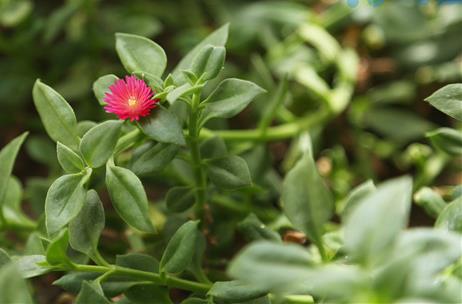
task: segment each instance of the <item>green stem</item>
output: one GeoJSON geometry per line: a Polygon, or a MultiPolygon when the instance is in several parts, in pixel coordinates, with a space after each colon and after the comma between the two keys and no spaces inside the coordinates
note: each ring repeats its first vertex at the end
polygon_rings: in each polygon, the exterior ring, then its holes
{"type": "Polygon", "coordinates": [[[290,138],[314,126],[322,124],[325,120],[329,118],[331,114],[328,110],[324,109],[318,112],[298,119],[292,122],[277,126],[268,128],[263,137],[259,129],[243,130],[214,130],[202,129],[200,133],[200,138],[209,138],[215,136],[215,135],[220,137],[227,141],[275,141],[290,138]]]}
{"type": "Polygon", "coordinates": [[[188,140],[191,156],[193,170],[197,189],[195,193],[196,197],[196,205],[197,215],[200,219],[203,213],[205,202],[206,193],[205,192],[207,186],[207,182],[204,170],[203,169],[201,156],[199,144],[200,124],[199,117],[200,119],[200,110],[199,106],[200,102],[200,93],[196,93],[192,95],[191,108],[191,112],[189,122],[189,140],[188,140]]]}
{"type": "Polygon", "coordinates": [[[96,249],[97,250],[92,250],[94,251],[92,256],[92,260],[97,264],[101,266],[110,266],[110,264],[101,256],[100,252],[96,249]]]}
{"type": "Polygon", "coordinates": [[[211,284],[201,283],[187,280],[168,275],[165,276],[165,279],[160,276],[159,274],[133,269],[112,265],[108,266],[83,265],[75,265],[75,271],[82,272],[91,272],[102,273],[102,277],[106,278],[111,275],[122,275],[136,280],[147,281],[151,282],[157,285],[166,286],[172,287],[194,292],[204,293],[208,292],[211,287],[211,284]]]}

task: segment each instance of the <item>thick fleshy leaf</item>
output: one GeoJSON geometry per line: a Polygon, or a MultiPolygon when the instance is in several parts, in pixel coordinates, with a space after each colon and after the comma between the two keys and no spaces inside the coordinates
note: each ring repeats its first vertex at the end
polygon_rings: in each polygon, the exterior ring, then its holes
{"type": "Polygon", "coordinates": [[[181,302],[181,304],[208,304],[209,302],[208,300],[192,297],[181,302]]]}
{"type": "Polygon", "coordinates": [[[439,215],[435,224],[436,227],[445,229],[450,231],[454,231],[462,234],[462,197],[460,197],[455,200],[449,203],[442,211],[439,215]]]}
{"type": "Polygon", "coordinates": [[[462,122],[462,84],[451,84],[442,88],[434,93],[426,99],[430,104],[442,112],[462,122]]]}
{"type": "Polygon", "coordinates": [[[219,73],[223,67],[226,53],[226,49],[222,46],[207,45],[202,48],[194,59],[192,63],[191,70],[197,77],[202,77],[202,79],[207,80],[215,78],[219,73]]]}
{"type": "MultiPolygon", "coordinates": [[[[454,129],[448,128],[441,128],[434,131],[427,133],[427,136],[430,140],[433,145],[434,146],[450,155],[457,156],[462,156],[462,132],[454,129]]],[[[461,105],[462,107],[462,100],[461,105]]]]}
{"type": "Polygon", "coordinates": [[[96,252],[99,239],[101,233],[104,228],[105,222],[104,208],[96,190],[89,190],[86,195],[86,200],[84,205],[77,216],[69,223],[69,242],[72,248],[76,250],[92,257],[95,252],[96,252]]]}
{"type": "Polygon", "coordinates": [[[46,257],[43,255],[26,255],[24,256],[15,257],[14,260],[22,277],[25,278],[30,278],[38,276],[46,273],[50,271],[48,267],[44,267],[39,264],[46,262],[46,257]]]}
{"type": "Polygon", "coordinates": [[[190,70],[191,66],[194,59],[202,49],[202,48],[207,45],[219,46],[223,46],[227,43],[229,26],[230,25],[226,24],[215,31],[208,36],[204,39],[198,44],[187,54],[183,58],[178,64],[175,68],[172,75],[176,82],[181,83],[185,82],[186,80],[182,72],[184,70],[190,70]]]}
{"type": "Polygon", "coordinates": [[[11,303],[32,304],[34,303],[29,293],[27,284],[20,274],[15,263],[10,263],[0,268],[0,303],[11,303]]]}
{"type": "Polygon", "coordinates": [[[372,180],[369,180],[359,185],[352,190],[351,191],[348,195],[343,206],[342,207],[341,212],[342,218],[343,218],[347,217],[360,201],[366,196],[370,194],[374,191],[376,190],[376,188],[372,180]]]}
{"type": "Polygon", "coordinates": [[[94,286],[98,283],[91,283],[87,281],[82,282],[82,287],[75,301],[76,304],[90,304],[88,303],[96,304],[108,304],[113,303],[106,299],[105,297],[100,286],[94,286]]]}
{"type": "Polygon", "coordinates": [[[87,170],[85,173],[71,174],[62,176],[53,182],[47,193],[45,204],[46,227],[49,235],[53,235],[70,222],[80,211],[85,201],[86,194],[85,185],[91,174],[91,170],[87,170]]]}
{"type": "Polygon", "coordinates": [[[166,204],[168,209],[173,212],[181,212],[185,211],[194,205],[195,201],[195,189],[187,186],[180,186],[178,187],[173,187],[167,192],[166,199],[166,204]]]}
{"type": "Polygon", "coordinates": [[[402,177],[385,182],[380,185],[375,192],[368,195],[361,200],[347,218],[345,225],[345,246],[352,258],[366,265],[370,265],[380,262],[392,248],[398,234],[407,225],[412,193],[412,179],[408,177],[402,177]]]}
{"type": "Polygon", "coordinates": [[[28,133],[23,133],[23,134],[11,141],[11,142],[1,149],[0,154],[0,208],[2,208],[3,202],[3,198],[7,190],[10,178],[15,161],[20,148],[26,137],[28,133]]]}
{"type": "Polygon", "coordinates": [[[114,207],[117,212],[126,223],[131,226],[142,231],[149,232],[153,232],[154,229],[148,215],[148,200],[143,185],[137,176],[131,171],[125,168],[119,167],[112,164],[108,163],[106,170],[106,184],[114,207]]]}
{"type": "Polygon", "coordinates": [[[439,193],[428,187],[423,187],[416,192],[414,196],[415,203],[423,207],[427,213],[435,218],[442,212],[447,205],[439,193]]]}
{"type": "Polygon", "coordinates": [[[159,143],[155,144],[149,143],[139,148],[134,151],[130,168],[135,174],[140,175],[147,175],[153,173],[162,171],[175,157],[179,150],[179,146],[174,144],[159,143]]]}
{"type": "Polygon", "coordinates": [[[165,304],[172,304],[174,303],[170,300],[169,291],[167,287],[157,286],[153,284],[140,284],[130,288],[124,293],[128,300],[133,304],[144,304],[148,303],[165,304]]]}
{"type": "Polygon", "coordinates": [[[49,264],[53,265],[66,264],[70,263],[70,259],[67,255],[67,251],[69,239],[68,229],[60,230],[60,233],[52,240],[48,246],[46,253],[46,260],[49,264]]]}
{"type": "Polygon", "coordinates": [[[215,117],[224,118],[229,118],[234,116],[243,110],[256,96],[265,92],[265,90],[251,82],[234,78],[233,78],[223,80],[207,99],[206,99],[202,117],[202,122],[204,123],[210,119],[215,117]]]}
{"type": "Polygon", "coordinates": [[[25,227],[29,227],[33,228],[37,225],[23,213],[21,206],[23,191],[22,186],[19,180],[15,177],[11,176],[9,180],[6,192],[2,199],[0,199],[0,205],[2,209],[4,218],[6,222],[11,225],[21,225],[25,227]]]}
{"type": "Polygon", "coordinates": [[[119,120],[109,120],[95,126],[88,131],[83,137],[80,144],[80,150],[84,158],[88,165],[94,168],[97,168],[104,165],[111,156],[119,138],[121,128],[123,121],[119,120]]]}
{"type": "Polygon", "coordinates": [[[228,154],[228,151],[225,142],[221,137],[215,136],[214,136],[202,142],[200,146],[200,151],[202,158],[206,159],[210,159],[222,157],[228,154]]]}
{"type": "Polygon", "coordinates": [[[34,85],[33,90],[33,97],[35,106],[40,116],[42,122],[49,136],[55,141],[59,141],[68,146],[74,149],[78,146],[79,140],[77,130],[77,121],[73,109],[61,95],[53,89],[39,80],[37,80],[34,85]]]}
{"type": "Polygon", "coordinates": [[[83,161],[80,156],[68,147],[57,141],[57,158],[59,163],[64,171],[68,173],[76,173],[80,172],[84,169],[85,165],[83,161]]]}
{"type": "Polygon", "coordinates": [[[373,288],[383,295],[385,295],[389,298],[394,298],[406,296],[419,298],[420,297],[427,298],[429,295],[437,303],[459,303],[462,296],[458,287],[452,294],[446,280],[440,280],[436,278],[441,271],[459,259],[462,254],[461,239],[460,235],[450,232],[438,229],[420,228],[405,230],[398,238],[397,243],[392,252],[388,257],[387,261],[379,267],[373,276],[373,288]]]}
{"type": "Polygon", "coordinates": [[[424,119],[412,112],[404,110],[399,110],[389,107],[376,107],[369,110],[364,116],[364,121],[365,127],[370,128],[377,132],[383,136],[399,143],[406,143],[423,137],[425,133],[433,129],[434,125],[430,122],[424,119]]]}
{"type": "Polygon", "coordinates": [[[198,229],[198,221],[189,221],[181,226],[172,237],[167,245],[160,262],[160,267],[161,271],[169,273],[179,273],[186,269],[191,262],[195,248],[197,236],[199,232],[198,229]]]}
{"type": "Polygon", "coordinates": [[[166,143],[170,143],[178,145],[185,145],[185,141],[182,127],[176,115],[167,109],[160,107],[154,111],[152,116],[142,121],[142,128],[144,133],[149,137],[159,142],[166,143]]]}
{"type": "Polygon", "coordinates": [[[313,265],[312,258],[303,247],[294,245],[287,245],[261,241],[252,244],[244,249],[232,262],[228,270],[230,275],[254,288],[276,292],[290,292],[303,294],[307,293],[317,297],[333,299],[333,303],[342,302],[356,295],[367,285],[368,277],[357,266],[332,264],[324,265],[313,265]]]}
{"type": "Polygon", "coordinates": [[[208,295],[221,300],[228,301],[234,303],[239,303],[256,299],[266,295],[268,291],[265,289],[257,287],[238,281],[226,281],[224,282],[215,282],[210,290],[209,289],[208,295]]]}
{"type": "Polygon", "coordinates": [[[149,255],[137,253],[130,253],[122,255],[116,255],[116,265],[123,267],[144,271],[150,272],[157,273],[159,269],[159,262],[153,257],[149,255]]]}
{"type": "Polygon", "coordinates": [[[149,73],[155,76],[162,76],[166,66],[167,59],[164,50],[156,43],[144,37],[136,35],[121,33],[116,33],[116,50],[121,61],[126,70],[131,73],[140,71],[149,73]]]}
{"type": "Polygon", "coordinates": [[[250,174],[249,169],[245,160],[238,156],[233,155],[229,155],[224,157],[212,159],[207,161],[206,169],[209,177],[214,184],[219,187],[224,189],[231,190],[237,189],[243,187],[250,186],[252,182],[250,174]]]}
{"type": "Polygon", "coordinates": [[[103,106],[107,104],[104,100],[104,98],[105,94],[109,91],[109,87],[117,80],[119,79],[118,77],[112,74],[108,74],[100,77],[93,83],[93,91],[100,105],[103,106]]]}
{"type": "Polygon", "coordinates": [[[256,215],[252,213],[239,223],[238,228],[249,241],[265,240],[277,242],[281,243],[281,238],[279,234],[269,228],[262,222],[260,220],[256,215]]]}
{"type": "Polygon", "coordinates": [[[258,288],[273,289],[279,286],[283,288],[298,281],[306,276],[312,263],[312,259],[310,255],[303,247],[294,245],[286,245],[263,241],[253,243],[241,251],[234,259],[231,263],[228,269],[230,276],[239,280],[249,283],[258,288]]]}
{"type": "Polygon", "coordinates": [[[5,265],[9,263],[10,263],[11,260],[7,252],[1,248],[0,249],[0,268],[5,265]]]}
{"type": "Polygon", "coordinates": [[[318,173],[316,165],[311,155],[306,153],[290,171],[286,176],[283,184],[281,201],[284,212],[295,227],[308,235],[312,240],[318,244],[321,242],[321,237],[324,231],[324,224],[331,218],[333,211],[333,200],[331,194],[318,173]]]}

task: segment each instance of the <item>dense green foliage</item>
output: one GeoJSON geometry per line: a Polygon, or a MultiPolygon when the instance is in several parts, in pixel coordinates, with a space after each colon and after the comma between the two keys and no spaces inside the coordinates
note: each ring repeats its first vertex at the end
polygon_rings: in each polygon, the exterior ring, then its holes
{"type": "Polygon", "coordinates": [[[91,0],[70,0],[58,8],[44,6],[32,11],[32,0],[0,2],[0,25],[8,29],[0,34],[1,67],[6,72],[0,76],[1,127],[7,141],[0,151],[0,303],[51,303],[71,299],[76,303],[218,303],[292,304],[313,303],[462,303],[462,44],[462,6],[392,2],[377,8],[365,5],[353,9],[341,3],[283,1],[185,1],[181,10],[171,1],[106,2],[91,0]],[[148,116],[137,121],[121,120],[102,109],[111,86],[130,73],[147,84],[160,102],[148,116]],[[37,111],[25,111],[33,105],[37,111]],[[33,42],[45,48],[32,47],[33,42]]]}

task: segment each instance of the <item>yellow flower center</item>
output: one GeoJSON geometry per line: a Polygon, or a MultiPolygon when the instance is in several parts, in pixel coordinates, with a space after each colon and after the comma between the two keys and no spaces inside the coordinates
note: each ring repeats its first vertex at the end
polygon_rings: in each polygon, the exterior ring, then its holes
{"type": "Polygon", "coordinates": [[[136,106],[137,102],[136,98],[134,97],[130,97],[128,100],[128,105],[129,107],[133,107],[136,106]]]}

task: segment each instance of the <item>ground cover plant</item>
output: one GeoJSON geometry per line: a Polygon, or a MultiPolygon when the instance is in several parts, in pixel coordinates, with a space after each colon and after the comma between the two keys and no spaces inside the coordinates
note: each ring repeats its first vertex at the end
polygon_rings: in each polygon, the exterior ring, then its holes
{"type": "MultiPolygon", "coordinates": [[[[205,8],[199,5],[196,10],[212,10],[216,26],[180,56],[152,37],[161,27],[142,18],[146,31],[111,33],[111,53],[117,54],[118,64],[103,64],[94,82],[78,92],[92,92],[91,105],[73,102],[40,75],[31,88],[34,111],[48,139],[36,135],[41,129],[31,123],[32,132],[17,131],[0,149],[0,303],[335,303],[462,303],[462,132],[462,47],[460,43],[462,7],[407,1],[355,8],[340,4],[265,1],[232,5],[212,0],[205,8]],[[15,177],[12,171],[25,167],[20,160],[44,164],[47,176],[37,177],[29,169],[15,177]],[[24,158],[24,145],[30,159],[24,158]]],[[[53,15],[57,24],[64,25],[66,17],[87,16],[85,29],[109,18],[91,19],[99,3],[71,1],[53,15]]],[[[8,0],[2,7],[26,14],[28,0],[14,6],[8,0]]],[[[131,11],[122,5],[117,15],[131,16],[149,12],[131,11]]],[[[46,41],[56,40],[58,34],[47,27],[46,41]]],[[[12,27],[11,17],[3,11],[0,21],[12,27]]],[[[75,34],[76,20],[67,30],[75,34]]],[[[85,36],[71,36],[85,44],[85,36]]]]}

